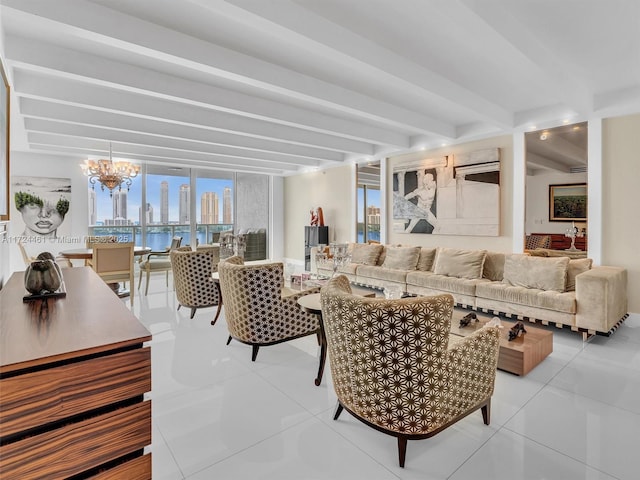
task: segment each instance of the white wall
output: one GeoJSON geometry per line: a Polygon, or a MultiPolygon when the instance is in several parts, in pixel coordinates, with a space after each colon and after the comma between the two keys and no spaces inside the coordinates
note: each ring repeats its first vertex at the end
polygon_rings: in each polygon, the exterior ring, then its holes
{"type": "Polygon", "coordinates": [[[355,235],[355,165],[348,165],[317,172],[307,173],[284,178],[284,226],[285,238],[284,257],[290,261],[300,264],[304,263],[304,226],[310,224],[310,213],[311,208],[320,206],[323,210],[325,223],[329,228],[329,242],[344,242],[352,240],[355,235]]]}
{"type": "MultiPolygon", "coordinates": [[[[549,222],[549,185],[556,184],[587,183],[587,173],[577,173],[573,174],[563,173],[543,173],[545,174],[531,175],[527,176],[526,181],[526,199],[525,230],[526,234],[535,233],[557,233],[564,234],[567,227],[570,226],[567,222],[549,222]]],[[[578,223],[577,226],[581,228],[587,224],[578,223]]]]}

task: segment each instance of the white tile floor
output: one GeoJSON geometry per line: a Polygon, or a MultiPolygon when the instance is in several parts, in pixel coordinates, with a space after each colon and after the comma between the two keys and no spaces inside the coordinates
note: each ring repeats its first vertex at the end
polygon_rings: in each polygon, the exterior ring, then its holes
{"type": "Polygon", "coordinates": [[[332,421],[335,399],[328,370],[320,388],[312,384],[317,370],[317,345],[314,337],[260,349],[256,363],[250,361],[250,347],[236,342],[226,346],[227,332],[223,314],[215,326],[209,325],[216,308],[201,309],[191,321],[188,309],[176,310],[175,292],[166,289],[163,275],[154,275],[147,298],[137,293],[134,312],[153,334],[152,349],[153,390],[153,478],[157,480],[256,479],[474,479],[639,479],[640,474],[640,315],[632,316],[611,338],[597,337],[584,344],[579,334],[554,329],[554,353],[524,378],[499,371],[492,406],[491,426],[484,426],[479,411],[431,439],[409,442],[405,469],[398,468],[395,438],[376,432],[344,412],[338,421],[332,421]]]}

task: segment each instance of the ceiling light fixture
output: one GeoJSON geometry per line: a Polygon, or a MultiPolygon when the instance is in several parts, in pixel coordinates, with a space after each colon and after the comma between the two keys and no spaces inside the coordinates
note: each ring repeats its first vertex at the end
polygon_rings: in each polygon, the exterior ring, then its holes
{"type": "Polygon", "coordinates": [[[540,135],[539,139],[543,141],[548,139],[548,133],[547,131],[543,131],[540,135]]]}
{"type": "Polygon", "coordinates": [[[109,191],[111,197],[114,189],[118,187],[119,192],[122,188],[122,184],[125,183],[128,191],[132,183],[132,179],[136,177],[140,171],[140,166],[129,162],[121,161],[113,162],[111,142],[109,144],[109,159],[91,160],[85,160],[85,163],[81,166],[84,174],[88,177],[93,189],[95,189],[95,182],[99,182],[103,191],[106,187],[109,191]]]}

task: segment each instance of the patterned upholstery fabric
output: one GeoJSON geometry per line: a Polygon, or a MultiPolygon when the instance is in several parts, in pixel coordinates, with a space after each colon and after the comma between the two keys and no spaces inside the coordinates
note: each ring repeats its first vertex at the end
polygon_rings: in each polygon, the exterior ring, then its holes
{"type": "Polygon", "coordinates": [[[224,302],[226,320],[230,336],[244,343],[259,345],[268,345],[319,332],[319,316],[304,312],[297,303],[297,299],[303,295],[319,292],[319,288],[307,290],[283,297],[282,292],[284,281],[282,263],[275,263],[255,265],[244,265],[241,258],[235,256],[221,262],[219,266],[220,285],[224,302]]]}
{"type": "Polygon", "coordinates": [[[192,308],[191,318],[193,318],[196,308],[216,306],[219,302],[219,290],[212,277],[214,255],[211,250],[193,251],[187,247],[181,247],[172,251],[170,255],[177,299],[180,305],[192,308]]]}
{"type": "MultiPolygon", "coordinates": [[[[450,324],[454,298],[448,294],[431,297],[420,297],[392,300],[366,298],[351,294],[347,277],[337,276],[321,289],[322,312],[334,387],[340,403],[336,418],[343,406],[366,423],[386,433],[407,438],[426,438],[490,401],[494,388],[499,345],[498,329],[493,327],[480,329],[454,345],[449,345],[450,324]]],[[[401,466],[405,463],[401,453],[401,466]]]]}
{"type": "Polygon", "coordinates": [[[551,242],[551,235],[527,235],[525,241],[525,250],[534,250],[538,248],[550,248],[551,242]]]}

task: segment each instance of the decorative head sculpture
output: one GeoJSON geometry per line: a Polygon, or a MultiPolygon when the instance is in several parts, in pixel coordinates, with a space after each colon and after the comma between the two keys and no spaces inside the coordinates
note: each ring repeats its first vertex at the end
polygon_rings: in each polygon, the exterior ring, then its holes
{"type": "Polygon", "coordinates": [[[324,221],[322,208],[321,207],[317,207],[310,210],[310,214],[311,218],[310,223],[311,226],[324,226],[324,221]]]}

